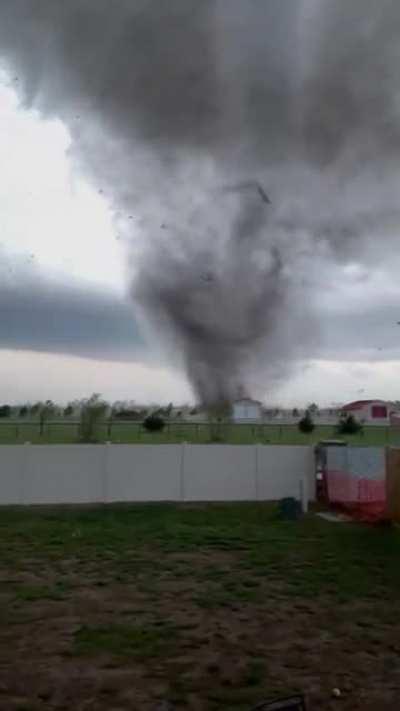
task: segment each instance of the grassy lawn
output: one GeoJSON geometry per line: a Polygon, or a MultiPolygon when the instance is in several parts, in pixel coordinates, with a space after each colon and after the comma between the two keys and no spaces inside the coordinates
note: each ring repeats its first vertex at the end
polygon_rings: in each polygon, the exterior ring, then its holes
{"type": "Polygon", "coordinates": [[[191,710],[248,709],[259,700],[298,691],[306,692],[310,710],[383,711],[397,708],[400,691],[400,532],[396,529],[327,523],[311,515],[297,523],[278,521],[272,505],[238,505],[182,506],[156,505],[83,509],[0,509],[0,709],[15,711],[67,710],[119,711],[156,709],[161,700],[191,710]],[[331,697],[334,686],[342,690],[340,701],[331,697]]]}
{"type": "MultiPolygon", "coordinates": [[[[338,438],[333,426],[321,426],[316,428],[311,435],[302,434],[295,425],[229,425],[211,426],[207,424],[168,424],[162,433],[147,433],[140,424],[114,422],[110,430],[107,425],[99,426],[97,434],[99,442],[111,441],[118,443],[174,443],[178,442],[205,443],[216,441],[237,444],[251,444],[255,443],[296,445],[297,444],[313,444],[322,439],[338,438]]],[[[45,425],[43,437],[39,433],[39,424],[21,421],[14,422],[0,421],[0,444],[13,444],[26,441],[34,443],[73,443],[78,441],[78,424],[62,421],[45,425]]],[[[400,445],[400,432],[397,428],[367,426],[362,434],[348,437],[339,437],[354,444],[371,445],[400,445]]]]}

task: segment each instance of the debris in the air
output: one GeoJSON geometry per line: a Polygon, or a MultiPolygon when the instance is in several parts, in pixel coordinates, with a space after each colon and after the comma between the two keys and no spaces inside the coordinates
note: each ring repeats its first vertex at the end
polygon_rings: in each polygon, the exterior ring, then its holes
{"type": "Polygon", "coordinates": [[[258,185],[258,191],[261,197],[265,203],[270,204],[271,204],[271,202],[268,196],[264,190],[261,185],[258,185]]]}
{"type": "Polygon", "coordinates": [[[201,276],[201,279],[206,282],[212,282],[214,278],[212,274],[209,272],[205,273],[204,272],[201,276]]]}
{"type": "Polygon", "coordinates": [[[263,201],[267,204],[271,204],[271,200],[261,184],[255,180],[249,180],[251,181],[246,181],[230,186],[225,187],[223,190],[225,192],[240,192],[244,190],[257,190],[258,193],[263,201]]]}

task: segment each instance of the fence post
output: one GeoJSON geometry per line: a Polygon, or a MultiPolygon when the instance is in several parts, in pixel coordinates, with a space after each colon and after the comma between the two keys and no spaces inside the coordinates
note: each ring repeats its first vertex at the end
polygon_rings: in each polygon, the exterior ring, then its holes
{"type": "Polygon", "coordinates": [[[180,499],[183,503],[185,500],[185,464],[186,446],[186,442],[182,442],[181,447],[181,452],[180,475],[180,499]]]}
{"type": "Polygon", "coordinates": [[[28,467],[28,462],[30,454],[30,442],[25,442],[22,446],[21,452],[22,460],[21,458],[20,481],[19,504],[24,506],[25,502],[25,484],[28,467]]]}
{"type": "Polygon", "coordinates": [[[308,513],[308,484],[307,477],[303,476],[299,482],[300,503],[301,502],[302,511],[304,514],[308,513]]]}
{"type": "Polygon", "coordinates": [[[105,504],[107,503],[108,495],[108,484],[109,470],[110,450],[111,442],[107,441],[104,446],[104,458],[103,462],[102,483],[102,503],[105,504]]]}
{"type": "Polygon", "coordinates": [[[259,502],[259,461],[260,463],[259,449],[260,445],[258,443],[254,445],[255,459],[255,482],[254,480],[255,486],[255,500],[259,502]]]}

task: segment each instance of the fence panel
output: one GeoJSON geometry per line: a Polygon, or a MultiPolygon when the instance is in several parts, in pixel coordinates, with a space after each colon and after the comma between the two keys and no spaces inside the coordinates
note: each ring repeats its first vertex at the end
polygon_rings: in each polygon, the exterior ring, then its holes
{"type": "Polygon", "coordinates": [[[278,446],[258,446],[258,470],[257,474],[258,486],[258,499],[263,500],[276,500],[287,497],[299,497],[301,480],[305,481],[308,491],[308,496],[311,501],[315,496],[315,481],[313,451],[313,447],[295,446],[278,446]]]}
{"type": "Polygon", "coordinates": [[[0,447],[0,503],[3,505],[10,505],[23,503],[22,496],[23,473],[25,468],[26,450],[30,448],[20,445],[4,445],[0,447]]]}
{"type": "Polygon", "coordinates": [[[108,470],[106,500],[110,502],[115,501],[177,501],[181,498],[180,493],[180,477],[182,449],[181,445],[107,445],[108,455],[107,472],[108,470]]]}
{"type": "Polygon", "coordinates": [[[256,496],[255,481],[255,447],[235,445],[187,445],[185,449],[184,476],[184,499],[190,501],[227,501],[254,500],[256,496]]]}
{"type": "Polygon", "coordinates": [[[312,447],[225,445],[189,445],[185,444],[159,445],[107,445],[4,445],[0,447],[0,504],[78,504],[106,502],[165,501],[215,501],[274,500],[289,496],[300,497],[300,481],[308,480],[309,499],[314,499],[312,447]]]}
{"type": "Polygon", "coordinates": [[[25,445],[29,452],[24,480],[24,486],[23,503],[30,504],[97,503],[103,501],[104,446],[92,445],[64,445],[57,446],[25,445]]]}

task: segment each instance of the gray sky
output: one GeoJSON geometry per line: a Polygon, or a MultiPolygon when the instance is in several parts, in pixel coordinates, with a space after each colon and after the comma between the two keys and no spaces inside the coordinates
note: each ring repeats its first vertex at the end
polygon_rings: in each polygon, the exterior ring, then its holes
{"type": "MultiPolygon", "coordinates": [[[[153,154],[143,151],[139,140],[134,153],[140,168],[125,167],[116,139],[126,139],[129,123],[119,119],[111,125],[109,144],[98,139],[88,109],[84,153],[78,151],[77,127],[57,116],[54,88],[43,88],[42,98],[28,102],[29,79],[5,67],[0,77],[0,372],[0,400],[67,399],[99,391],[111,399],[186,400],[195,397],[182,363],[168,338],[156,339],[148,330],[141,298],[130,298],[132,274],[143,266],[160,284],[166,276],[149,253],[143,262],[143,232],[127,239],[127,225],[137,224],[157,207],[157,222],[171,218],[171,204],[179,206],[191,199],[192,169],[188,161],[179,166],[179,195],[166,198],[160,187],[137,207],[131,201],[131,182],[137,181],[140,202],[141,191],[148,187],[158,170],[153,154]],[[119,186],[118,201],[110,187],[119,157],[127,183],[128,199],[119,186]],[[94,156],[100,143],[105,152],[99,169],[86,145],[93,135],[94,156]],[[24,81],[25,103],[18,104],[19,83],[24,81]],[[123,214],[124,199],[134,206],[123,214]]],[[[327,172],[319,168],[312,176],[297,164],[277,170],[271,180],[272,199],[279,200],[273,218],[275,230],[272,249],[278,242],[291,279],[290,298],[282,313],[276,337],[281,351],[263,346],[248,379],[258,396],[293,405],[315,400],[319,402],[345,401],[361,395],[400,399],[397,371],[400,361],[400,286],[398,282],[400,255],[397,246],[400,217],[396,209],[399,180],[389,155],[397,151],[397,116],[389,111],[385,130],[394,140],[384,139],[379,117],[365,113],[370,96],[367,84],[360,83],[360,103],[353,101],[351,115],[338,114],[335,132],[322,132],[323,124],[313,126],[320,139],[310,147],[323,163],[336,151],[341,158],[327,172]],[[286,357],[291,364],[283,378],[270,377],[258,361],[286,357]],[[309,244],[309,235],[320,230],[324,235],[323,247],[309,244]],[[375,150],[382,159],[376,173],[368,167],[375,150]],[[353,177],[350,167],[364,158],[366,163],[353,177]],[[370,156],[365,150],[365,144],[374,147],[370,156]],[[298,245],[295,260],[291,241],[298,245]],[[343,191],[337,189],[343,178],[343,191]]],[[[389,43],[381,60],[390,66],[391,24],[376,17],[378,2],[348,2],[350,30],[339,13],[324,20],[352,40],[352,29],[360,47],[370,38],[371,48],[386,35],[389,43]],[[363,7],[365,27],[359,23],[363,7]]],[[[356,56],[347,74],[340,63],[344,56],[327,45],[320,87],[313,90],[313,101],[337,111],[353,80],[362,76],[358,64],[369,52],[356,56]],[[343,69],[343,83],[338,87],[334,82],[337,63],[343,69]]],[[[192,243],[184,247],[188,302],[196,313],[203,308],[202,296],[194,298],[190,280],[209,258],[192,243]]],[[[198,157],[200,192],[224,179],[227,173],[198,157]]],[[[240,5],[232,3],[230,46],[224,48],[224,57],[234,61],[235,33],[240,31],[240,5]]],[[[146,120],[158,107],[156,95],[141,97],[144,106],[137,123],[139,134],[150,127],[146,120]]],[[[193,148],[190,111],[172,140],[193,148]]],[[[226,309],[234,294],[228,282],[234,272],[223,264],[221,301],[226,309]]],[[[295,19],[290,12],[275,15],[272,1],[270,20],[275,22],[278,38],[295,19]]],[[[176,127],[176,104],[164,105],[165,119],[153,129],[162,133],[171,122],[176,127]]],[[[284,85],[275,109],[279,115],[290,116],[286,106],[294,88],[284,85]]],[[[182,350],[187,349],[187,332],[171,327],[171,309],[165,322],[175,341],[182,335],[182,350]]],[[[209,147],[208,112],[195,139],[209,147]]],[[[281,58],[274,44],[268,50],[278,65],[294,59],[286,49],[281,58]]],[[[245,49],[244,65],[258,73],[252,49],[245,49]]],[[[248,112],[246,120],[251,122],[255,139],[259,136],[257,113],[248,112]]],[[[237,338],[237,316],[226,326],[229,338],[237,338]]],[[[163,263],[175,280],[181,273],[167,258],[163,263]]],[[[224,97],[239,111],[243,94],[224,97]]],[[[254,314],[246,301],[243,311],[244,320],[254,314]]],[[[170,295],[170,282],[166,281],[160,296],[170,295]]],[[[386,107],[385,87],[381,87],[379,101],[386,107]]],[[[69,85],[59,104],[74,94],[69,85]]],[[[267,157],[264,144],[256,143],[245,155],[260,147],[267,157]]],[[[203,89],[213,95],[215,88],[211,82],[203,89]]],[[[190,314],[187,321],[190,334],[194,323],[190,314]]],[[[234,137],[239,114],[230,128],[234,137]]],[[[282,126],[274,139],[278,149],[282,126]]],[[[394,6],[384,2],[389,17],[394,6]]],[[[220,225],[220,213],[216,209],[213,215],[220,225]]],[[[316,54],[319,40],[312,36],[316,54]]],[[[158,295],[155,310],[162,311],[158,295]]],[[[293,125],[283,129],[292,136],[293,125]]]]}

